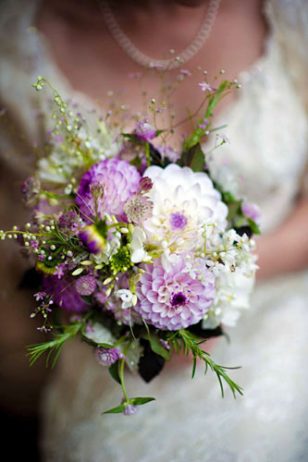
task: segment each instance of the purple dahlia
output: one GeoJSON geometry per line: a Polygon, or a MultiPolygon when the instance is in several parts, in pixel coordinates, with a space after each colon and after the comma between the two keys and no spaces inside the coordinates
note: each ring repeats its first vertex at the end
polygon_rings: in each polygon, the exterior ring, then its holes
{"type": "Polygon", "coordinates": [[[75,280],[68,278],[64,278],[60,279],[56,276],[49,276],[44,279],[43,288],[52,298],[56,304],[65,310],[71,312],[77,312],[77,313],[86,311],[90,306],[85,302],[81,296],[77,291],[75,287],[75,280]]]}
{"type": "Polygon", "coordinates": [[[76,202],[79,207],[81,214],[88,220],[94,216],[98,216],[102,219],[105,213],[122,217],[124,205],[131,196],[138,191],[139,187],[140,175],[136,168],[125,161],[114,158],[112,159],[106,159],[94,165],[82,176],[77,193],[76,202]]]}
{"type": "Polygon", "coordinates": [[[210,307],[214,299],[215,292],[214,277],[210,271],[204,268],[200,275],[200,279],[196,276],[192,277],[189,273],[185,271],[185,266],[182,260],[180,260],[166,269],[160,260],[156,260],[153,265],[145,265],[145,271],[141,277],[137,289],[137,294],[139,301],[135,309],[146,322],[160,329],[174,331],[195,324],[201,320],[210,307]]]}

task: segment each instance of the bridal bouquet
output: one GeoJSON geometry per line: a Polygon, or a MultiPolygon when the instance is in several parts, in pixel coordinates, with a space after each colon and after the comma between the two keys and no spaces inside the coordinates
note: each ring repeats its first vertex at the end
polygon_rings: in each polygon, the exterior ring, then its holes
{"type": "MultiPolygon", "coordinates": [[[[256,268],[252,235],[258,231],[256,208],[225,190],[213,178],[201,143],[216,130],[210,122],[217,102],[236,84],[223,80],[216,89],[206,88],[204,114],[197,127],[183,142],[179,153],[160,143],[167,131],[156,128],[146,119],[138,119],[131,133],[119,133],[115,136],[105,120],[97,120],[94,133],[87,126],[87,122],[80,113],[76,112],[53,90],[55,107],[51,114],[54,126],[50,132],[45,154],[38,162],[35,174],[24,182],[22,190],[25,201],[32,209],[32,220],[22,229],[15,227],[10,231],[1,231],[0,237],[16,239],[30,258],[40,279],[40,288],[34,295],[37,305],[32,317],[41,315],[43,320],[42,330],[50,333],[47,342],[29,347],[30,362],[34,362],[44,353],[55,362],[65,341],[77,336],[93,347],[97,361],[109,369],[111,376],[122,386],[123,398],[121,404],[105,412],[133,414],[137,407],[154,399],[150,397],[129,397],[125,384],[125,372],[127,368],[149,381],[158,373],[173,354],[181,352],[192,355],[192,376],[199,361],[216,374],[223,394],[223,381],[229,386],[234,395],[243,391],[228,375],[227,368],[216,363],[202,345],[208,338],[223,334],[223,326],[235,325],[242,309],[248,308],[256,268]]],[[[34,85],[37,90],[47,87],[48,83],[41,76],[34,85]]],[[[222,135],[220,144],[225,142],[222,135]]]]}

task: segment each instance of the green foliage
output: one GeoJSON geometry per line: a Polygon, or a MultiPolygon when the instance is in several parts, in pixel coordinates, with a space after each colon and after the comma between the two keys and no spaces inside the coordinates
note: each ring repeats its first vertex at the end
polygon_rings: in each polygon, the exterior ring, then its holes
{"type": "Polygon", "coordinates": [[[155,398],[151,397],[133,397],[135,398],[130,398],[128,401],[121,404],[115,407],[103,412],[103,414],[112,414],[123,413],[127,405],[133,405],[135,406],[142,405],[155,400],[155,398]]]}
{"type": "Polygon", "coordinates": [[[238,367],[228,367],[217,364],[206,351],[203,350],[199,345],[205,341],[201,339],[193,334],[186,330],[183,329],[176,332],[169,337],[169,342],[172,343],[173,347],[176,352],[184,352],[187,356],[190,352],[193,356],[193,360],[192,377],[194,377],[198,358],[203,361],[205,365],[205,374],[209,368],[216,374],[221,390],[222,395],[224,398],[224,393],[223,380],[228,385],[234,397],[236,397],[236,393],[242,395],[243,391],[241,387],[232,380],[228,375],[226,371],[232,369],[238,369],[238,367]]]}
{"type": "Polygon", "coordinates": [[[159,337],[153,333],[149,333],[144,336],[145,339],[149,341],[152,351],[157,354],[164,358],[165,360],[169,360],[171,354],[169,349],[169,351],[164,347],[160,341],[159,337]]]}
{"type": "Polygon", "coordinates": [[[119,371],[118,362],[117,362],[113,364],[108,369],[111,376],[117,383],[121,384],[121,380],[119,375],[119,371]]]}
{"type": "Polygon", "coordinates": [[[43,354],[47,353],[46,362],[47,367],[52,359],[51,365],[54,367],[59,356],[61,352],[63,345],[69,340],[75,337],[81,330],[83,326],[84,322],[78,322],[76,323],[62,326],[61,331],[54,334],[52,340],[38,344],[32,345],[27,348],[29,359],[30,365],[33,365],[43,354]]]}
{"type": "Polygon", "coordinates": [[[184,151],[178,163],[182,166],[187,166],[191,168],[194,172],[200,172],[204,171],[205,163],[205,156],[199,143],[197,143],[187,151],[184,151]]]}

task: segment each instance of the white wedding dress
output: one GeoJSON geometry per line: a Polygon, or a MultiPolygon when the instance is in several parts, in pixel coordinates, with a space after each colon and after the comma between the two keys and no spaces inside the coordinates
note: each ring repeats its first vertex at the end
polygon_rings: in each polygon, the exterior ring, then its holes
{"type": "MultiPolygon", "coordinates": [[[[66,346],[54,375],[45,392],[42,405],[44,418],[43,450],[46,462],[301,462],[308,461],[308,273],[304,271],[259,284],[253,297],[252,309],[243,316],[237,327],[229,331],[231,344],[220,338],[211,354],[216,361],[229,366],[243,366],[240,370],[232,372],[232,377],[244,387],[245,395],[235,400],[227,390],[225,399],[221,398],[217,381],[210,373],[205,377],[201,371],[193,381],[190,377],[190,366],[168,367],[148,385],[137,376],[128,376],[128,389],[134,396],[155,396],[158,400],[140,408],[138,413],[132,417],[101,415],[102,411],[117,404],[121,394],[106,370],[96,363],[91,350],[85,343],[73,342],[66,346]]],[[[231,142],[217,151],[212,167],[220,179],[232,187],[232,178],[237,177],[240,191],[250,200],[259,203],[263,213],[263,230],[268,233],[278,227],[291,212],[302,185],[308,150],[307,108],[308,94],[305,81],[308,71],[307,47],[308,4],[306,0],[273,0],[266,3],[266,10],[271,29],[264,55],[253,67],[239,76],[243,87],[236,101],[219,118],[228,125],[226,133],[231,142]]],[[[27,136],[39,136],[40,130],[33,124],[35,107],[30,84],[38,74],[47,76],[60,91],[87,106],[89,102],[84,96],[74,92],[51,60],[42,38],[29,29],[37,3],[29,1],[22,15],[18,9],[16,0],[3,2],[0,51],[6,62],[6,70],[0,77],[1,97],[18,119],[27,136]]],[[[2,157],[1,162],[20,179],[27,169],[17,148],[12,155],[2,157]]],[[[7,146],[11,146],[8,134],[4,132],[1,136],[7,146]]]]}

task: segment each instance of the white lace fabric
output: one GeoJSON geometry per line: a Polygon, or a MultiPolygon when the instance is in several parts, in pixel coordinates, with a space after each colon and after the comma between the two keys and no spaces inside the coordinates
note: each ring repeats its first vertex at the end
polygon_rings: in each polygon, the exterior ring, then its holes
{"type": "MultiPolygon", "coordinates": [[[[65,347],[60,363],[45,393],[42,405],[44,417],[44,453],[46,462],[151,462],[158,461],[187,462],[299,462],[308,460],[308,441],[306,429],[308,422],[308,373],[305,367],[308,350],[308,272],[301,272],[259,285],[253,298],[252,308],[235,329],[230,330],[231,345],[222,338],[212,352],[213,357],[222,364],[243,367],[231,375],[244,387],[245,395],[235,401],[229,393],[221,400],[217,380],[209,374],[205,378],[201,372],[193,381],[190,377],[190,367],[166,368],[161,375],[149,384],[144,384],[138,376],[129,376],[128,389],[133,395],[157,396],[157,401],[141,408],[135,417],[102,416],[101,412],[117,403],[121,397],[107,371],[97,364],[88,345],[73,341],[65,347]]],[[[257,202],[262,210],[264,231],[275,230],[293,209],[307,159],[307,92],[305,84],[308,67],[307,49],[308,5],[305,0],[272,0],[266,2],[266,13],[271,26],[271,34],[264,56],[250,69],[239,76],[243,87],[236,101],[216,121],[228,124],[226,133],[231,142],[218,149],[211,160],[211,167],[218,178],[231,189],[236,187],[247,200],[257,202]]],[[[25,163],[26,140],[35,138],[39,141],[47,127],[45,117],[34,118],[39,104],[30,86],[38,74],[48,77],[62,94],[77,100],[87,109],[93,104],[86,96],[75,92],[53,63],[41,37],[29,29],[38,2],[29,0],[23,14],[19,12],[20,0],[4,0],[0,9],[1,36],[0,53],[7,67],[0,77],[0,95],[3,105],[8,107],[10,116],[23,129],[24,143],[19,144],[5,131],[1,131],[1,165],[18,181],[33,168],[25,163]]],[[[21,209],[7,193],[9,185],[2,181],[0,195],[7,211],[14,205],[17,217],[21,217],[21,209]]]]}

